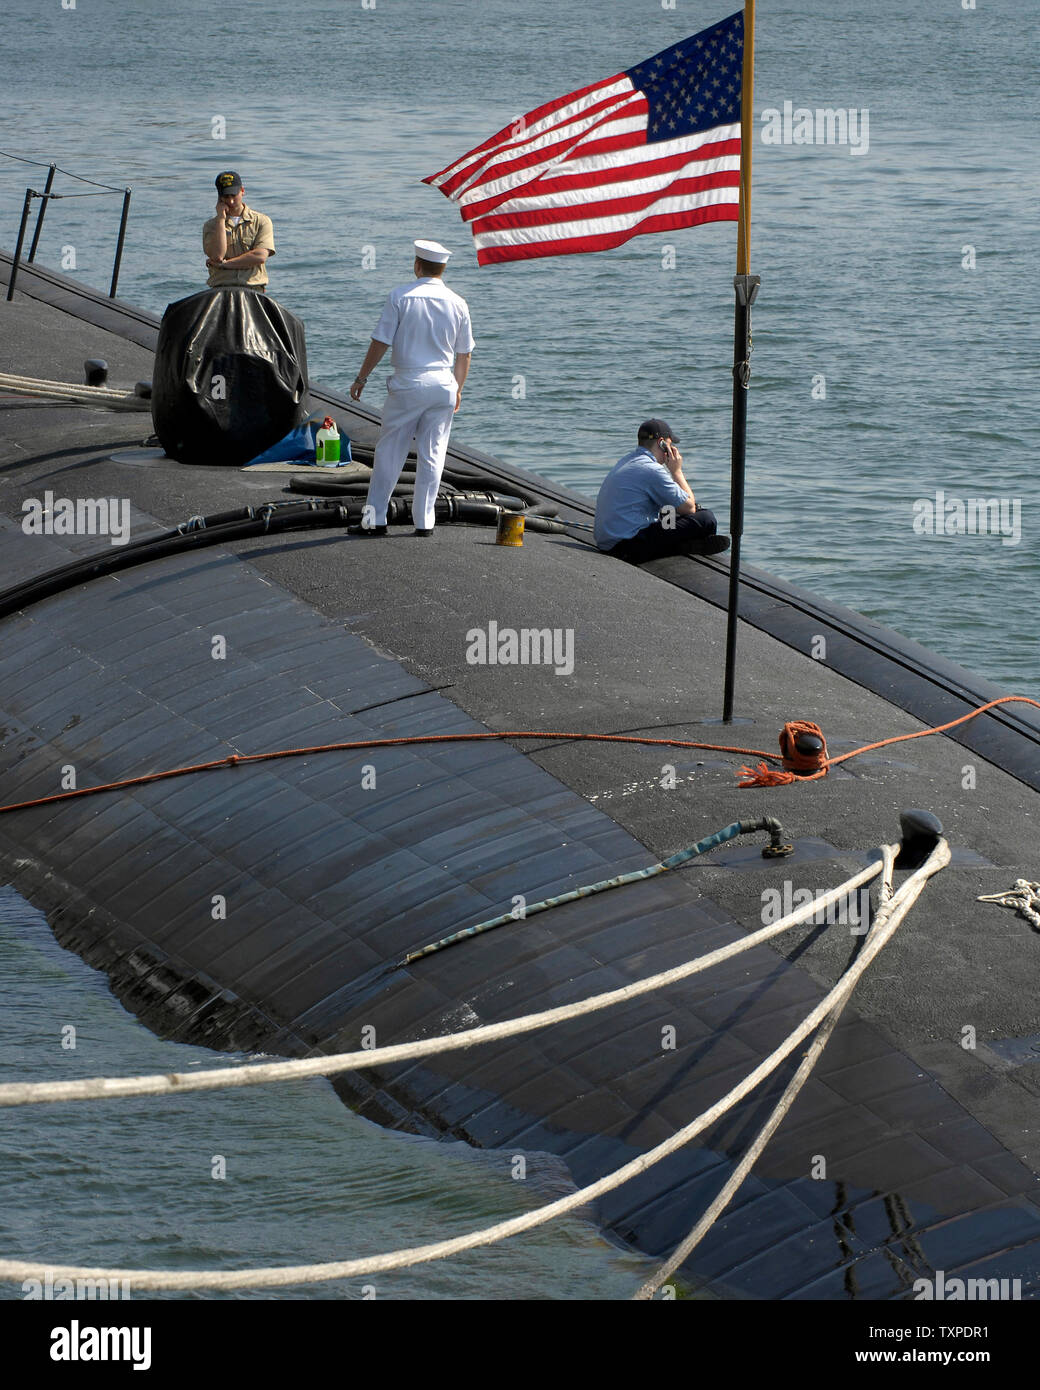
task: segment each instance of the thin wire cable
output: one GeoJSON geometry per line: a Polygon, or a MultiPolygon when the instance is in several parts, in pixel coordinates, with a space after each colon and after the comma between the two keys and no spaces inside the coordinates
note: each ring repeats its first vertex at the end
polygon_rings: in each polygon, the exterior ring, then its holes
{"type": "Polygon", "coordinates": [[[45,200],[64,200],[72,198],[78,198],[96,196],[109,196],[109,194],[122,194],[126,191],[122,189],[104,189],[97,192],[75,193],[63,193],[57,194],[52,192],[48,194],[39,193],[35,196],[45,200]]]}
{"type": "Polygon", "coordinates": [[[115,192],[122,192],[126,190],[89,179],[61,168],[60,166],[52,165],[50,161],[38,161],[0,150],[0,156],[43,168],[55,167],[55,171],[73,179],[115,192]]]}

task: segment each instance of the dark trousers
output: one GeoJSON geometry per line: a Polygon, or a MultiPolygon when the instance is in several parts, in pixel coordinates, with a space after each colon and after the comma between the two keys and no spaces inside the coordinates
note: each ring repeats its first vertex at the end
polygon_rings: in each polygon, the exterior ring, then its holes
{"type": "Polygon", "coordinates": [[[675,526],[666,528],[658,521],[641,530],[634,536],[618,543],[607,553],[630,563],[639,564],[671,554],[696,552],[698,544],[716,535],[717,524],[715,515],[707,509],[698,509],[694,514],[675,517],[675,526]]]}

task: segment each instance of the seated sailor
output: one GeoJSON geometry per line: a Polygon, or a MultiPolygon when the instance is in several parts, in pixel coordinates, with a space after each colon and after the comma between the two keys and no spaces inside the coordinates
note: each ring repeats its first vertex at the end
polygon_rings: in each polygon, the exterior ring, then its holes
{"type": "Polygon", "coordinates": [[[636,565],[669,554],[717,554],[729,548],[729,538],[716,536],[716,519],[712,511],[699,507],[682,471],[682,456],[670,427],[660,418],[647,419],[638,429],[637,448],[620,459],[603,481],[597,500],[594,530],[595,543],[600,550],[636,565]]]}

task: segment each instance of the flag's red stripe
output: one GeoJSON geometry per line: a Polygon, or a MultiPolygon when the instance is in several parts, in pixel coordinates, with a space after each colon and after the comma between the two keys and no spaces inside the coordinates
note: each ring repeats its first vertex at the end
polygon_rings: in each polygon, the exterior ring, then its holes
{"type": "Polygon", "coordinates": [[[470,191],[463,186],[475,176],[474,188],[509,174],[560,157],[553,151],[566,150],[589,136],[596,125],[586,125],[580,130],[571,129],[576,121],[584,121],[591,115],[607,120],[624,105],[624,115],[638,116],[644,113],[646,105],[636,102],[634,92],[613,97],[594,107],[584,110],[564,123],[533,136],[529,133],[512,137],[498,149],[485,150],[479,158],[469,161],[439,187],[450,199],[470,191]],[[543,142],[535,148],[530,148],[533,138],[543,142]]]}
{"type": "MultiPolygon", "coordinates": [[[[514,198],[536,195],[543,189],[548,170],[545,175],[534,177],[522,184],[505,190],[487,198],[459,205],[459,211],[463,221],[471,221],[494,210],[497,206],[514,198]]],[[[644,147],[645,133],[640,130],[599,138],[584,145],[574,155],[583,159],[591,156],[608,155],[616,151],[644,147]]],[[[567,160],[562,160],[554,168],[566,168],[567,160]]],[[[626,167],[633,168],[642,168],[642,163],[626,167]]]]}
{"type": "Polygon", "coordinates": [[[500,246],[477,249],[478,265],[598,251],[617,247],[637,235],[667,231],[711,221],[735,221],[738,217],[737,204],[725,203],[688,211],[676,212],[647,218],[629,229],[587,237],[576,237],[511,246],[500,246]]]}
{"type": "MultiPolygon", "coordinates": [[[[740,157],[740,138],[735,138],[657,158],[649,154],[654,146],[646,146],[647,156],[635,163],[603,166],[595,170],[571,174],[563,173],[538,179],[513,191],[506,198],[501,195],[468,204],[459,209],[463,219],[469,221],[486,216],[505,201],[530,197],[538,198],[575,189],[605,187],[610,184],[645,178],[685,167],[696,161],[705,161],[731,155],[740,157]]],[[[582,150],[580,157],[630,147],[634,140],[628,136],[619,136],[582,150]]],[[[642,137],[635,137],[639,144],[642,137]]]]}
{"type": "MultiPolygon", "coordinates": [[[[502,203],[536,189],[540,180],[548,174],[548,168],[540,173],[536,167],[527,179],[486,197],[470,203],[458,203],[460,214],[464,221],[471,221],[474,216],[491,211],[502,203]]],[[[589,152],[606,156],[615,151],[643,147],[645,138],[644,129],[635,130],[589,140],[587,136],[583,138],[589,142],[576,147],[571,152],[574,157],[585,158],[589,152]]],[[[551,165],[553,169],[566,167],[568,156],[564,155],[551,165]]],[[[486,185],[482,182],[472,186],[475,191],[486,185]]]]}
{"type": "Polygon", "coordinates": [[[653,156],[654,145],[647,145],[644,158],[635,163],[604,167],[596,170],[570,174],[565,172],[538,181],[537,185],[518,191],[516,195],[551,193],[577,187],[590,187],[646,177],[684,167],[694,161],[702,162],[727,156],[739,156],[741,143],[738,137],[733,139],[717,141],[710,144],[657,157],[653,156]]]}
{"type": "MultiPolygon", "coordinates": [[[[586,151],[585,142],[607,137],[593,135],[597,129],[606,129],[614,118],[627,120],[645,117],[647,110],[645,98],[636,99],[635,94],[628,94],[604,103],[599,122],[582,130],[568,133],[568,126],[561,127],[561,138],[515,155],[508,148],[492,163],[482,169],[478,180],[471,187],[478,189],[489,183],[562,157],[566,159],[579,149],[583,157],[586,151]]],[[[442,186],[441,191],[451,198],[471,174],[474,166],[470,165],[442,186]]],[[[629,132],[624,136],[640,143],[645,136],[639,132],[629,132]]],[[[517,140],[513,144],[522,145],[527,141],[517,140]]],[[[589,113],[584,112],[580,114],[583,120],[589,113]]],[[[463,196],[472,190],[464,188],[463,196]]]]}
{"type": "MultiPolygon", "coordinates": [[[[542,105],[520,118],[528,128],[568,105],[580,101],[598,91],[612,86],[626,78],[626,73],[619,73],[608,79],[591,84],[557,100],[542,105]]],[[[513,131],[515,119],[479,145],[450,163],[437,173],[422,180],[427,183],[432,183],[465,161],[471,166],[478,161],[480,156],[493,149],[496,145],[516,142],[531,138],[529,130],[526,136],[516,136],[513,131]]],[[[605,105],[626,98],[628,94],[621,93],[605,99],[599,105],[605,105]]],[[[568,121],[579,118],[585,111],[568,117],[568,121]]],[[[596,110],[596,102],[590,102],[587,109],[596,110]]],[[[457,172],[449,182],[455,182],[461,175],[457,172]]]]}
{"type": "Polygon", "coordinates": [[[586,203],[492,215],[473,223],[474,237],[500,230],[512,230],[585,220],[597,220],[639,211],[656,204],[664,199],[697,194],[714,188],[739,187],[739,170],[727,170],[708,175],[701,175],[675,181],[665,189],[654,189],[635,195],[586,203]]]}

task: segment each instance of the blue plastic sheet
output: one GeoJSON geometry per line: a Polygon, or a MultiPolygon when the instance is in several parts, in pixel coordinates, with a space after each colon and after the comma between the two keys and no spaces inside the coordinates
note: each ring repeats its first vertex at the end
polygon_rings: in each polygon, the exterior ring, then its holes
{"type": "MultiPolygon", "coordinates": [[[[316,436],[326,416],[306,421],[292,430],[282,439],[243,466],[249,467],[273,462],[296,462],[316,464],[316,436]]],[[[323,468],[341,466],[352,461],[350,441],[346,435],[341,433],[341,457],[339,465],[323,465],[323,468]]]]}

